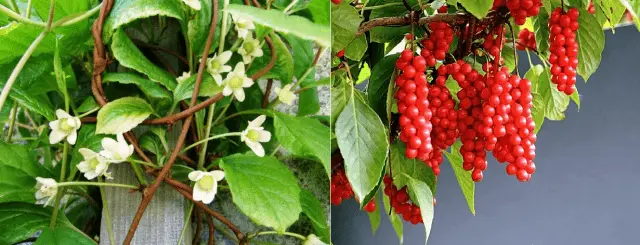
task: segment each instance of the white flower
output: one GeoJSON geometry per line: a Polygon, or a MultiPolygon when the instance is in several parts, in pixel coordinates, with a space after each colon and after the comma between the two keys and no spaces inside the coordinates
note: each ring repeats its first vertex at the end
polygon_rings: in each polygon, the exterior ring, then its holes
{"type": "Polygon", "coordinates": [[[263,56],[263,51],[261,47],[260,46],[260,42],[256,39],[250,38],[252,37],[248,37],[244,39],[242,44],[240,48],[238,49],[238,53],[242,55],[244,64],[245,63],[250,63],[253,59],[255,57],[259,57],[263,56]]]}
{"type": "Polygon", "coordinates": [[[241,134],[241,141],[246,143],[249,148],[258,156],[263,157],[265,154],[264,149],[260,143],[261,142],[268,142],[271,138],[271,133],[267,131],[261,126],[266,119],[266,115],[262,115],[251,121],[250,120],[248,127],[241,134]]]}
{"type": "Polygon", "coordinates": [[[106,172],[109,166],[108,160],[103,156],[89,149],[85,148],[82,148],[78,150],[85,160],[78,163],[77,168],[83,173],[85,177],[89,180],[93,179],[99,176],[104,176],[109,179],[112,179],[110,173],[106,172]]]}
{"type": "Polygon", "coordinates": [[[181,0],[190,7],[195,10],[200,10],[201,8],[201,2],[198,0],[181,0]]]}
{"type": "Polygon", "coordinates": [[[190,72],[183,72],[183,73],[180,77],[176,78],[177,82],[180,83],[184,82],[185,81],[190,78],[191,74],[190,72]]]}
{"type": "Polygon", "coordinates": [[[316,235],[312,234],[311,233],[303,243],[303,245],[327,245],[327,243],[325,243],[319,239],[316,235]]]}
{"type": "Polygon", "coordinates": [[[275,92],[277,95],[280,101],[288,105],[292,105],[294,100],[296,99],[296,97],[295,93],[291,91],[291,89],[293,85],[291,84],[287,84],[289,85],[286,85],[281,89],[277,87],[275,88],[275,92]]]}
{"type": "Polygon", "coordinates": [[[238,34],[238,37],[242,38],[246,38],[251,36],[251,32],[250,31],[255,29],[255,25],[254,24],[251,20],[239,17],[234,17],[235,28],[238,34]]]}
{"type": "Polygon", "coordinates": [[[218,55],[214,55],[214,57],[207,60],[207,70],[213,77],[215,81],[218,85],[222,85],[222,78],[221,74],[229,72],[232,70],[231,66],[225,65],[230,59],[232,55],[232,51],[225,51],[218,55]]]}
{"type": "Polygon", "coordinates": [[[104,149],[99,154],[106,158],[109,162],[114,163],[118,163],[126,161],[133,153],[134,149],[133,145],[128,145],[122,134],[117,134],[117,141],[110,138],[103,138],[101,143],[104,149]]]}
{"type": "Polygon", "coordinates": [[[62,110],[58,109],[56,113],[58,120],[52,121],[48,124],[52,130],[51,134],[49,136],[50,144],[55,144],[61,141],[66,137],[69,144],[73,145],[76,143],[77,137],[77,130],[81,127],[81,122],[79,118],[73,117],[66,112],[62,110]]]}
{"type": "Polygon", "coordinates": [[[196,171],[189,173],[188,178],[192,181],[196,182],[193,189],[193,199],[196,201],[201,201],[206,204],[208,204],[212,202],[217,192],[217,182],[223,180],[225,175],[223,171],[215,170],[210,172],[196,171]]]}
{"type": "Polygon", "coordinates": [[[36,204],[42,204],[45,206],[52,204],[52,200],[56,197],[58,187],[57,183],[54,179],[50,178],[46,178],[36,177],[37,182],[35,187],[37,190],[35,194],[36,204]]]}
{"type": "Polygon", "coordinates": [[[245,71],[244,63],[242,62],[237,63],[233,72],[229,73],[223,83],[225,86],[223,90],[223,95],[228,96],[233,93],[237,100],[241,102],[245,100],[245,94],[243,88],[249,87],[254,83],[252,79],[246,76],[245,71]]]}

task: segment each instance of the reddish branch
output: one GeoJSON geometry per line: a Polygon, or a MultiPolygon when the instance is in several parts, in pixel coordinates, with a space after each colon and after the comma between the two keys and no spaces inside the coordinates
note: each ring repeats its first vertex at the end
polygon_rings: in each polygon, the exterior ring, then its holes
{"type": "Polygon", "coordinates": [[[214,223],[211,215],[207,215],[208,228],[209,230],[208,245],[214,245],[215,241],[215,225],[214,223]]]}
{"type": "Polygon", "coordinates": [[[412,19],[407,16],[395,17],[385,17],[373,19],[369,21],[365,22],[361,24],[358,31],[355,35],[359,36],[375,27],[380,26],[398,26],[409,25],[413,23],[417,23],[419,25],[425,25],[431,22],[435,21],[451,23],[455,24],[455,23],[468,20],[470,16],[466,14],[460,14],[454,13],[452,14],[439,14],[427,17],[424,17],[417,20],[412,19]]]}
{"type": "Polygon", "coordinates": [[[93,54],[94,67],[92,79],[92,92],[94,96],[98,103],[102,106],[106,104],[106,99],[104,96],[104,92],[102,88],[102,78],[101,73],[105,70],[108,63],[106,57],[104,44],[102,38],[103,24],[108,14],[113,6],[113,0],[104,0],[98,18],[94,23],[92,27],[92,34],[94,38],[94,56],[93,54]]]}
{"type": "Polygon", "coordinates": [[[265,93],[263,99],[262,108],[266,108],[268,104],[269,100],[269,96],[271,93],[271,91],[273,83],[273,79],[268,79],[268,81],[266,87],[265,93]]]}
{"type": "MultiPolygon", "coordinates": [[[[199,244],[202,230],[202,219],[203,213],[202,209],[198,208],[196,208],[196,231],[193,239],[192,244],[199,244]]],[[[208,214],[207,217],[209,217],[208,214]]]]}

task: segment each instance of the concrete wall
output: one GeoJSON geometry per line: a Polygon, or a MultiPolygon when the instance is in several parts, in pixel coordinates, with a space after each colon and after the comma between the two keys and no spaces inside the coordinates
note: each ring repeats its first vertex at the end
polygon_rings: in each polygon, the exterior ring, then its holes
{"type": "MultiPolygon", "coordinates": [[[[429,245],[463,244],[488,245],[544,245],[567,244],[595,245],[639,244],[637,238],[640,201],[640,112],[640,66],[637,61],[640,56],[640,35],[635,27],[616,28],[616,34],[606,31],[606,45],[600,68],[590,79],[588,85],[578,80],[578,88],[582,98],[582,106],[579,111],[573,103],[566,112],[566,120],[558,122],[546,121],[538,135],[537,150],[537,171],[529,183],[519,183],[516,179],[505,174],[503,165],[498,165],[490,156],[489,168],[485,173],[483,182],[476,185],[476,217],[470,214],[450,166],[444,162],[438,185],[437,204],[429,245]]],[[[367,215],[357,210],[356,201],[350,201],[332,209],[332,238],[335,245],[383,245],[399,244],[386,216],[382,220],[382,224],[377,234],[372,236],[367,215]]],[[[405,244],[424,244],[424,227],[404,224],[405,244]]],[[[523,75],[529,67],[526,54],[520,53],[520,71],[523,75]]]]}

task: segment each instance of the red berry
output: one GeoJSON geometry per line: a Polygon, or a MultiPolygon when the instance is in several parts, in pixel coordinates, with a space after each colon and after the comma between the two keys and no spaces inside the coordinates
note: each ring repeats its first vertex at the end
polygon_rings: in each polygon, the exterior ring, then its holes
{"type": "MultiPolygon", "coordinates": [[[[339,51],[338,52],[336,55],[338,58],[342,58],[344,55],[344,51],[345,53],[344,49],[339,51]]],[[[342,0],[338,0],[340,1],[342,0]]]]}

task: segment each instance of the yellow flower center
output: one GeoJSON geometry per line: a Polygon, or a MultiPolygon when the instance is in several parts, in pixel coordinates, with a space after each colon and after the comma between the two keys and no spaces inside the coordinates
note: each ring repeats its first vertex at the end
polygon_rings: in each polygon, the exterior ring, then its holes
{"type": "Polygon", "coordinates": [[[95,157],[91,159],[88,162],[88,163],[91,169],[96,169],[97,167],[100,163],[100,160],[99,162],[98,157],[95,157]]]}
{"type": "Polygon", "coordinates": [[[59,129],[64,132],[69,133],[75,128],[73,127],[69,124],[69,119],[71,118],[61,118],[63,119],[59,119],[59,129]]]}
{"type": "Polygon", "coordinates": [[[205,175],[196,183],[200,189],[207,191],[211,190],[213,187],[214,179],[213,177],[209,175],[205,175]]]}
{"type": "Polygon", "coordinates": [[[255,48],[252,42],[245,42],[243,43],[243,47],[246,51],[248,55],[249,54],[253,53],[253,52],[255,48]]]}
{"type": "Polygon", "coordinates": [[[246,137],[252,141],[257,142],[259,137],[259,132],[256,130],[251,130],[253,129],[249,130],[246,136],[246,137]]]}
{"type": "Polygon", "coordinates": [[[236,23],[239,29],[245,29],[247,25],[243,22],[241,21],[236,23]]]}
{"type": "Polygon", "coordinates": [[[210,64],[211,68],[215,70],[219,70],[221,67],[220,61],[219,63],[218,61],[214,59],[210,64]]]}
{"type": "Polygon", "coordinates": [[[243,78],[239,76],[233,76],[229,81],[229,86],[234,89],[242,88],[243,80],[243,78]]]}

